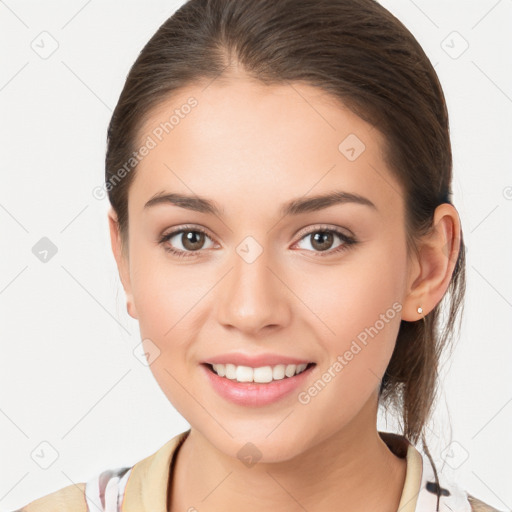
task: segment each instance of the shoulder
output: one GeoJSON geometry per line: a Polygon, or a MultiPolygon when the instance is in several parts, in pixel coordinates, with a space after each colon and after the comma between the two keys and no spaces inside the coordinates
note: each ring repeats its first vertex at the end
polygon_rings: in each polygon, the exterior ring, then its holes
{"type": "Polygon", "coordinates": [[[78,483],[63,488],[33,501],[21,508],[12,512],[50,512],[70,510],[74,512],[86,512],[88,511],[85,499],[85,491],[86,483],[78,483]]]}
{"type": "Polygon", "coordinates": [[[496,509],[472,495],[459,485],[452,480],[441,474],[439,476],[439,487],[435,482],[434,478],[430,478],[423,482],[419,493],[418,506],[415,512],[424,512],[438,510],[441,512],[511,512],[496,509]],[[439,509],[437,503],[439,496],[439,509]]]}
{"type": "MultiPolygon", "coordinates": [[[[155,500],[158,505],[165,500],[167,489],[169,463],[176,449],[187,436],[190,430],[177,435],[166,443],[155,452],[131,466],[105,470],[95,475],[87,481],[67,486],[33,501],[13,512],[89,512],[120,511],[124,502],[134,510],[143,510],[142,502],[151,504],[155,500]]],[[[159,506],[151,508],[157,510],[159,506]]]]}
{"type": "Polygon", "coordinates": [[[443,463],[440,468],[431,460],[431,456],[418,448],[405,435],[392,432],[379,431],[380,436],[394,454],[401,458],[406,458],[407,466],[406,476],[399,506],[400,512],[512,512],[512,510],[499,510],[479,499],[470,493],[466,489],[450,476],[442,472],[443,463]]]}
{"type": "Polygon", "coordinates": [[[511,512],[496,509],[472,495],[462,486],[450,477],[442,473],[438,473],[438,484],[427,456],[423,455],[423,468],[420,491],[418,497],[418,507],[415,512],[439,510],[441,512],[511,512]]]}
{"type": "Polygon", "coordinates": [[[502,512],[485,503],[471,495],[472,494],[467,493],[468,500],[470,504],[471,510],[473,512],[502,512]]]}
{"type": "Polygon", "coordinates": [[[83,512],[111,510],[117,511],[124,494],[125,487],[132,468],[128,467],[119,468],[106,470],[96,475],[86,482],[70,485],[38,499],[13,512],[49,512],[62,511],[83,512]]]}

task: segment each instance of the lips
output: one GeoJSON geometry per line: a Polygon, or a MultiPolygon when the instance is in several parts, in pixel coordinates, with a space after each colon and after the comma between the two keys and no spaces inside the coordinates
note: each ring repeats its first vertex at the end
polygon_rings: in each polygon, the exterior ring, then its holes
{"type": "Polygon", "coordinates": [[[238,406],[251,407],[263,407],[284,399],[292,400],[292,393],[301,387],[306,386],[308,379],[310,379],[316,365],[317,364],[313,363],[300,373],[294,376],[272,381],[267,383],[245,382],[240,382],[217,375],[210,367],[209,363],[203,363],[200,365],[202,373],[210,384],[215,392],[224,399],[238,406]]]}
{"type": "Polygon", "coordinates": [[[264,353],[256,355],[251,355],[238,352],[236,353],[226,353],[207,358],[201,363],[206,364],[232,364],[236,366],[248,366],[254,368],[266,366],[286,365],[293,364],[295,365],[312,363],[315,362],[308,359],[302,359],[290,356],[268,353],[264,353]]]}

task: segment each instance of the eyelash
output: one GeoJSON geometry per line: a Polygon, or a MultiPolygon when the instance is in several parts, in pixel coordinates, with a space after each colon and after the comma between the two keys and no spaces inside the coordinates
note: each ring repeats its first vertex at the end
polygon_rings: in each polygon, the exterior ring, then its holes
{"type": "MultiPolygon", "coordinates": [[[[303,234],[299,241],[308,236],[319,232],[322,233],[335,233],[344,243],[334,249],[326,251],[313,251],[320,257],[328,256],[348,250],[352,246],[358,243],[355,237],[349,236],[334,228],[329,228],[321,226],[303,234]]],[[[188,226],[184,226],[179,229],[167,234],[161,236],[158,241],[159,244],[163,245],[175,235],[186,232],[197,232],[202,233],[212,239],[203,228],[188,226]]],[[[164,250],[180,258],[185,257],[194,257],[202,250],[194,251],[184,251],[167,246],[164,246],[164,250]]]]}

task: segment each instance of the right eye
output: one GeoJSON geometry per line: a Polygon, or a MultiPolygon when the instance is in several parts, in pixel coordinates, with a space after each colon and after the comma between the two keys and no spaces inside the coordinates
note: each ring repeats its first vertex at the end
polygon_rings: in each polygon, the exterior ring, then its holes
{"type": "Polygon", "coordinates": [[[184,257],[197,256],[193,253],[199,253],[204,248],[203,245],[206,237],[212,240],[204,229],[195,227],[181,227],[181,228],[163,235],[159,238],[158,242],[163,245],[165,250],[179,257],[184,257]],[[182,248],[178,248],[174,247],[175,243],[181,244],[182,248]],[[175,237],[177,241],[169,245],[168,242],[171,242],[175,237]]]}

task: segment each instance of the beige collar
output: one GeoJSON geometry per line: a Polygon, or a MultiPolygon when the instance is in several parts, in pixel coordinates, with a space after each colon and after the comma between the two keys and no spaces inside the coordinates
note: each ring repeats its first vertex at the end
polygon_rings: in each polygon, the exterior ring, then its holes
{"type": "MultiPolygon", "coordinates": [[[[167,512],[167,497],[169,474],[177,449],[190,433],[190,429],[172,438],[157,451],[134,465],[126,485],[122,509],[123,512],[167,512]]],[[[400,457],[406,457],[407,469],[405,481],[399,505],[398,512],[414,512],[416,508],[417,498],[421,483],[422,469],[422,456],[414,446],[403,436],[388,432],[379,432],[380,436],[393,452],[400,457]]]]}
{"type": "Polygon", "coordinates": [[[423,460],[422,456],[412,443],[404,436],[389,432],[379,432],[379,435],[395,455],[406,459],[407,467],[404,485],[398,508],[398,512],[415,512],[417,504],[417,499],[421,486],[421,482],[423,467],[423,460]]]}

